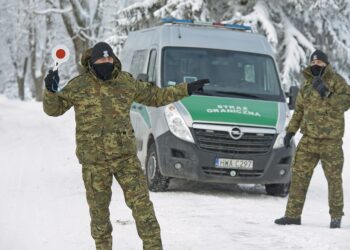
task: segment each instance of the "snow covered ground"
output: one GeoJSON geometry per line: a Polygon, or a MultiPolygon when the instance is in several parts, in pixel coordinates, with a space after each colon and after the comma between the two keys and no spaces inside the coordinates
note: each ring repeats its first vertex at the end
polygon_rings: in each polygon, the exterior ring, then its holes
{"type": "MultiPolygon", "coordinates": [[[[42,110],[41,103],[12,101],[0,95],[0,250],[91,250],[95,248],[90,234],[88,209],[81,174],[81,169],[75,157],[74,125],[74,115],[72,110],[62,117],[54,118],[46,116],[42,110]]],[[[319,165],[312,179],[302,219],[303,226],[278,226],[273,223],[274,219],[283,215],[287,199],[267,196],[263,188],[250,185],[240,186],[199,184],[190,182],[178,181],[172,184],[170,191],[163,193],[151,193],[157,216],[161,226],[164,249],[179,250],[230,249],[234,250],[257,249],[294,249],[341,250],[350,249],[350,220],[348,215],[343,218],[342,229],[329,230],[329,222],[326,180],[319,165]]],[[[112,202],[110,207],[113,226],[114,248],[119,250],[142,249],[131,213],[124,203],[123,195],[118,184],[114,181],[112,202]]],[[[347,112],[347,129],[344,141],[345,162],[344,171],[345,214],[350,215],[350,112],[347,112]]]]}

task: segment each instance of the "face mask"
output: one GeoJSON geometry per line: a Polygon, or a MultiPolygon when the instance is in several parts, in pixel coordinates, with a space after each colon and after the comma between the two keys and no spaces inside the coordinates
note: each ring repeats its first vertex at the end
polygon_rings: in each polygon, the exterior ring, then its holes
{"type": "Polygon", "coordinates": [[[114,67],[113,63],[101,63],[99,64],[93,64],[93,66],[92,66],[98,78],[99,78],[104,81],[109,80],[111,79],[112,75],[112,74],[114,67]]]}
{"type": "Polygon", "coordinates": [[[313,76],[321,76],[323,73],[323,69],[325,68],[318,65],[312,65],[311,68],[311,72],[313,76]]]}

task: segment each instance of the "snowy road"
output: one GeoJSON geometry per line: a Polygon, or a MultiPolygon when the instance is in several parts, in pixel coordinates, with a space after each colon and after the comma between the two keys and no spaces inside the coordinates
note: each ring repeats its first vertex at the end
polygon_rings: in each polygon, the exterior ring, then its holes
{"type": "MultiPolygon", "coordinates": [[[[42,111],[41,103],[10,101],[0,95],[0,250],[94,250],[94,244],[90,234],[88,209],[85,199],[85,193],[81,176],[81,169],[75,157],[74,126],[74,119],[72,110],[60,118],[47,117],[42,111]]],[[[342,229],[330,230],[328,213],[326,180],[319,166],[311,182],[302,220],[303,225],[286,227],[274,225],[272,220],[283,215],[287,199],[265,196],[263,188],[249,185],[242,186],[212,185],[180,181],[173,182],[168,192],[151,194],[158,219],[161,225],[164,249],[175,250],[235,249],[239,250],[252,249],[290,249],[345,250],[350,249],[350,216],[344,216],[342,229]]],[[[112,202],[110,207],[113,226],[114,248],[119,250],[142,249],[130,211],[125,205],[120,187],[114,181],[112,202]]],[[[344,141],[345,162],[344,171],[345,214],[350,215],[350,129],[348,129],[344,141]]],[[[350,111],[347,115],[347,124],[350,128],[350,111]]]]}

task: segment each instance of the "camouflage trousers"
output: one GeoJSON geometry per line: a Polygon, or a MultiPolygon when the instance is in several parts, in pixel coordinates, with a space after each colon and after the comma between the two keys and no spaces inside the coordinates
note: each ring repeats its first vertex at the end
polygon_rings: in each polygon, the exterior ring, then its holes
{"type": "Polygon", "coordinates": [[[138,234],[143,242],[143,249],[151,250],[161,250],[162,246],[160,234],[160,228],[155,215],[152,202],[150,200],[145,176],[141,169],[139,161],[135,155],[126,158],[109,161],[103,164],[83,164],[83,178],[86,191],[86,195],[90,213],[91,221],[91,234],[95,241],[97,250],[112,250],[112,226],[110,220],[110,214],[109,207],[112,194],[111,187],[114,176],[122,188],[127,206],[132,210],[132,214],[135,220],[138,234]]]}
{"type": "Polygon", "coordinates": [[[328,194],[329,212],[332,218],[337,217],[341,217],[343,214],[343,200],[342,177],[343,159],[342,140],[316,139],[305,136],[304,135],[298,145],[292,167],[292,175],[290,191],[285,215],[286,217],[297,218],[301,216],[308,188],[314,169],[320,160],[328,184],[328,194]]]}

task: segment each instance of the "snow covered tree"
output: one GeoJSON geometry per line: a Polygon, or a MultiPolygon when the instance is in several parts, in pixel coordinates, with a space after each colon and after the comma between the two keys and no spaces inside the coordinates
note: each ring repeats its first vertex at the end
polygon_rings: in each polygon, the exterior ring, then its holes
{"type": "Polygon", "coordinates": [[[295,85],[299,85],[300,81],[300,77],[301,65],[306,65],[308,56],[314,49],[314,46],[304,34],[304,32],[296,27],[290,17],[289,13],[284,11],[295,6],[287,6],[285,2],[275,1],[256,1],[251,10],[248,9],[247,14],[243,15],[239,12],[231,18],[230,22],[240,21],[255,27],[259,33],[265,34],[275,53],[280,69],[283,89],[287,92],[290,86],[295,85]]]}
{"type": "MultiPolygon", "coordinates": [[[[43,79],[48,70],[52,66],[51,51],[54,46],[58,44],[66,44],[70,49],[74,59],[63,66],[60,76],[63,82],[72,77],[76,73],[75,67],[79,68],[81,53],[100,39],[104,38],[106,28],[108,28],[108,21],[104,12],[103,0],[89,1],[79,1],[71,0],[63,1],[41,0],[15,0],[10,3],[3,1],[0,21],[2,25],[0,29],[5,36],[1,38],[3,43],[7,45],[9,51],[8,55],[11,62],[10,71],[16,72],[16,77],[12,76],[12,80],[7,78],[6,82],[10,82],[17,78],[18,92],[17,96],[21,99],[25,99],[25,92],[32,91],[32,97],[39,101],[42,99],[43,79]]],[[[6,88],[4,81],[0,81],[0,87],[4,92],[6,88]]],[[[6,63],[6,58],[1,59],[6,63]]]]}
{"type": "Polygon", "coordinates": [[[18,96],[21,100],[25,100],[25,81],[27,74],[29,57],[30,57],[28,38],[28,32],[30,21],[28,13],[23,11],[26,7],[24,1],[20,1],[16,3],[7,3],[1,11],[1,15],[7,17],[4,22],[5,25],[0,25],[1,33],[5,35],[6,43],[9,51],[10,59],[12,65],[15,73],[15,77],[17,84],[18,96]]]}
{"type": "Polygon", "coordinates": [[[45,1],[37,0],[23,1],[21,0],[7,5],[3,12],[8,15],[7,22],[7,26],[0,26],[5,32],[6,42],[10,52],[10,57],[12,64],[15,69],[18,88],[18,96],[21,100],[25,100],[25,93],[31,91],[32,95],[38,101],[42,101],[43,79],[44,75],[47,69],[47,60],[48,56],[47,49],[47,28],[46,30],[48,20],[45,15],[41,15],[35,11],[39,8],[43,8],[45,5],[45,1]],[[11,29],[12,32],[8,32],[7,29],[11,29]]]}
{"type": "Polygon", "coordinates": [[[134,3],[134,4],[128,7],[121,10],[117,15],[117,26],[121,32],[127,33],[130,31],[136,30],[147,27],[151,27],[159,23],[160,19],[164,17],[185,18],[197,20],[201,21],[205,21],[209,20],[209,12],[207,8],[207,5],[204,0],[149,0],[147,1],[134,3]]]}
{"type": "Polygon", "coordinates": [[[29,35],[30,64],[31,68],[31,74],[33,82],[32,91],[32,95],[38,101],[42,101],[43,95],[43,83],[44,77],[49,67],[50,50],[49,45],[49,35],[47,31],[52,29],[52,19],[50,15],[41,14],[38,10],[45,8],[47,3],[45,1],[35,0],[30,0],[29,3],[31,7],[26,11],[29,11],[30,26],[28,31],[29,35]]]}
{"type": "Polygon", "coordinates": [[[350,1],[346,0],[325,0],[311,1],[289,0],[283,9],[289,17],[291,21],[305,36],[308,40],[314,44],[315,48],[321,49],[327,52],[331,64],[337,68],[344,77],[349,81],[350,79],[350,70],[349,72],[350,63],[350,1]]]}
{"type": "MultiPolygon", "coordinates": [[[[80,65],[80,59],[83,52],[97,42],[101,34],[104,30],[104,26],[101,26],[105,8],[104,7],[105,0],[95,0],[91,1],[77,0],[60,0],[59,3],[59,7],[62,9],[68,8],[72,11],[62,13],[63,22],[68,33],[73,42],[75,54],[76,66],[80,65]]],[[[78,68],[79,72],[81,69],[79,66],[78,68]]]]}
{"type": "Polygon", "coordinates": [[[207,5],[204,0],[149,0],[141,2],[137,2],[127,7],[120,10],[115,17],[116,22],[115,26],[117,27],[116,34],[112,40],[113,45],[117,48],[117,55],[119,53],[127,36],[128,32],[154,26],[160,23],[160,19],[164,17],[187,18],[202,21],[206,21],[210,19],[208,10],[207,9],[207,5]]]}

